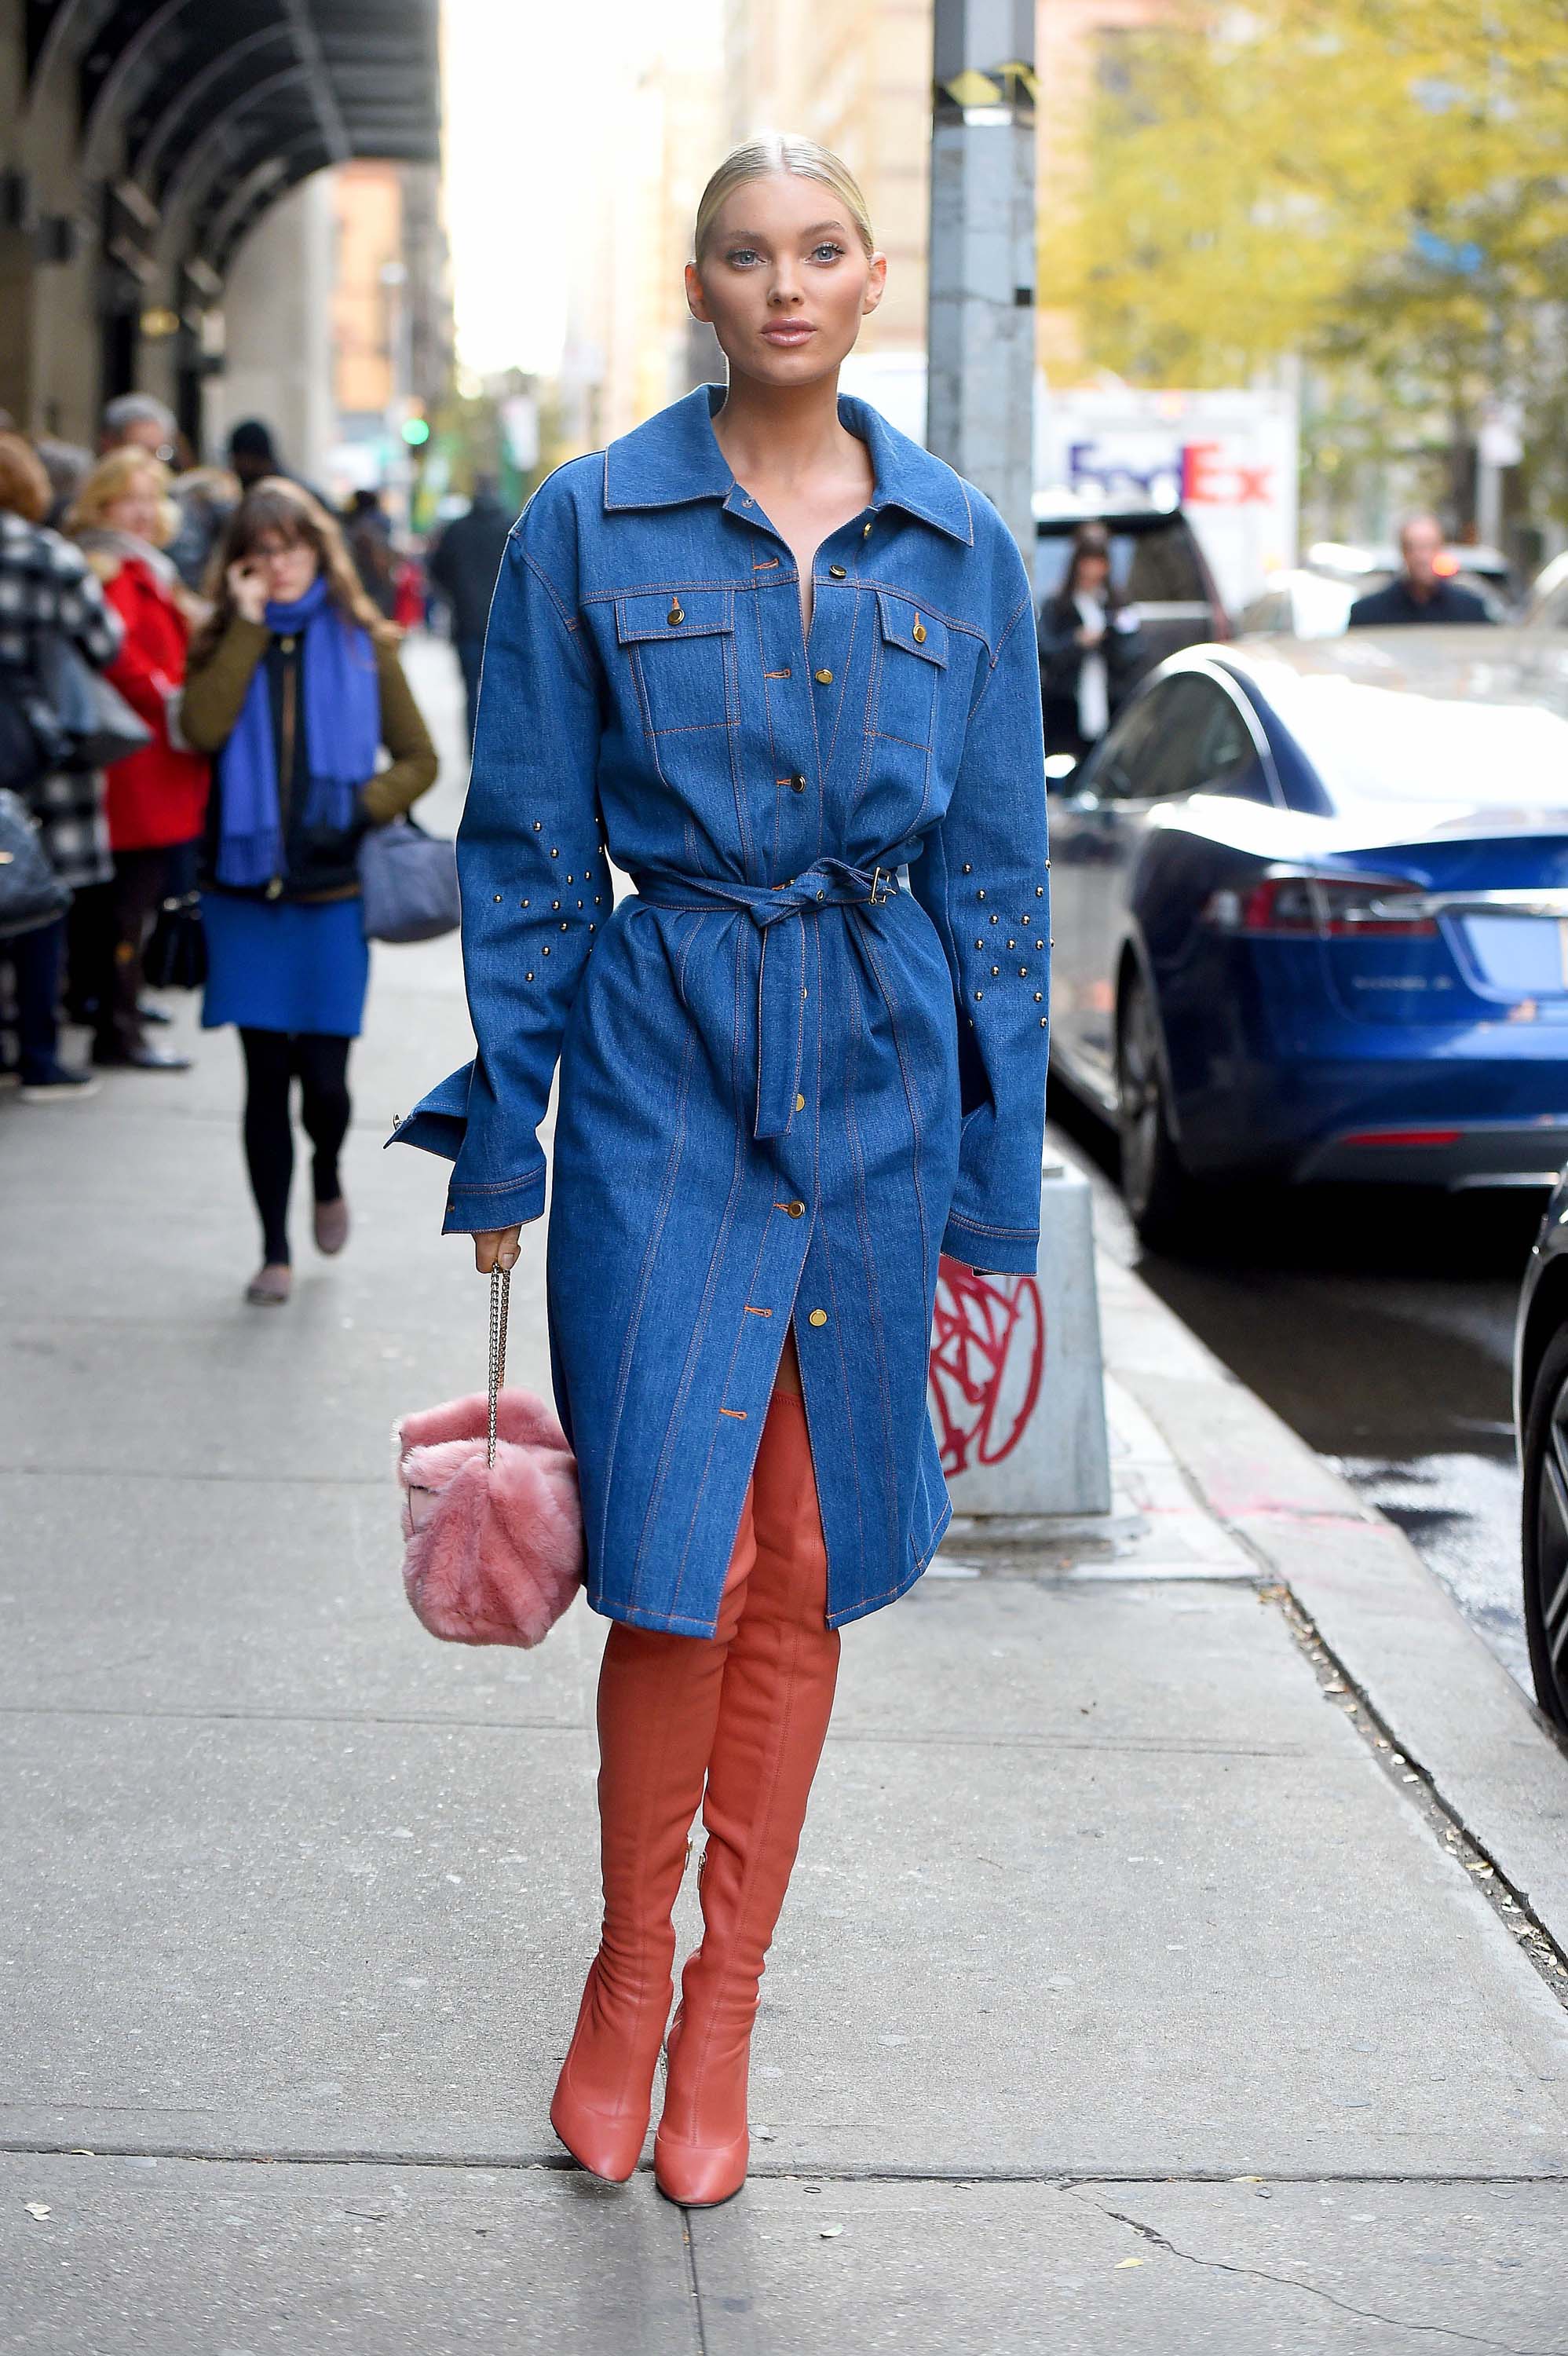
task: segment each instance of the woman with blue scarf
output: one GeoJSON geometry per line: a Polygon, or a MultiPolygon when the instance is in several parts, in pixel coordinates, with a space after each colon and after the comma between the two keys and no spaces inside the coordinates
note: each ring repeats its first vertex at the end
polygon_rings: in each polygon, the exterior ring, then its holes
{"type": "Polygon", "coordinates": [[[337,1160],[349,1124],[348,1046],[360,1031],[369,968],[357,871],[357,847],[368,828],[403,814],[434,780],[438,760],[397,658],[396,637],[362,592],[336,523],[313,498],[293,483],[272,477],[249,493],[234,512],[222,550],[222,584],[214,614],[192,648],[181,716],[187,742],[217,757],[205,844],[202,911],[209,957],[203,1027],[239,1026],[247,1067],[244,1151],[262,1230],[262,1265],[245,1290],[253,1305],[283,1305],[292,1285],[287,1214],[293,1163],[290,1088],[300,1079],[302,1120],[313,1149],[315,1245],[325,1255],[341,1250],[349,1230],[337,1160]]]}

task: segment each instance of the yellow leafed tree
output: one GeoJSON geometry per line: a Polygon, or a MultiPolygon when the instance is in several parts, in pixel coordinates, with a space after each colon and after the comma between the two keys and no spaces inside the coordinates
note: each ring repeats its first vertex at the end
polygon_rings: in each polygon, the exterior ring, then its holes
{"type": "Polygon", "coordinates": [[[1117,37],[1087,119],[1053,125],[1057,148],[1076,146],[1079,200],[1042,225],[1041,299],[1074,315],[1087,362],[1146,383],[1238,382],[1285,353],[1339,367],[1375,389],[1385,419],[1440,410],[1456,432],[1488,389],[1518,392],[1558,445],[1563,331],[1558,309],[1568,298],[1568,0],[1269,0],[1227,11],[1183,0],[1155,29],[1117,37]]]}

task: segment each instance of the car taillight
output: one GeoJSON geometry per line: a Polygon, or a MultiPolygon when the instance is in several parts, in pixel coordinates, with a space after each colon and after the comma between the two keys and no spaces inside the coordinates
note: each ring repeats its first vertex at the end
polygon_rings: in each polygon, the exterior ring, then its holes
{"type": "Polygon", "coordinates": [[[1256,937],[1301,937],[1323,938],[1420,937],[1435,936],[1437,928],[1423,892],[1413,884],[1373,879],[1350,879],[1300,873],[1270,875],[1244,893],[1226,889],[1211,894],[1202,914],[1218,929],[1256,937]]]}

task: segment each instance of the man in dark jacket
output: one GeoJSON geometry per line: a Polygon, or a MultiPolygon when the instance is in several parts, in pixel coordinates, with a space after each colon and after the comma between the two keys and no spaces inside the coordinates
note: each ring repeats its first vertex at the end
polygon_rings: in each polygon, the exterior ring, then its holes
{"type": "Polygon", "coordinates": [[[1479,596],[1440,576],[1437,566],[1444,546],[1444,532],[1436,519],[1429,514],[1410,518],[1399,534],[1403,571],[1392,584],[1356,601],[1349,610],[1348,627],[1390,626],[1414,624],[1488,624],[1492,618],[1479,596]]]}
{"type": "Polygon", "coordinates": [[[510,519],[498,497],[495,477],[477,476],[470,509],[447,526],[428,560],[428,573],[451,609],[453,637],[465,682],[470,744],[474,738],[485,636],[490,605],[510,528],[510,519]]]}

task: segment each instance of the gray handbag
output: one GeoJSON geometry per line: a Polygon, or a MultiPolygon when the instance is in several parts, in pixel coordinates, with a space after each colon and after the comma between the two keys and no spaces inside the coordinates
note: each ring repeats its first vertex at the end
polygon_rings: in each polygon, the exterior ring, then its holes
{"type": "Polygon", "coordinates": [[[362,839],[357,855],[365,930],[368,938],[391,943],[411,943],[433,938],[456,929],[462,918],[454,842],[427,834],[411,818],[402,817],[370,829],[362,839]]]}
{"type": "Polygon", "coordinates": [[[75,647],[61,632],[50,631],[41,640],[38,665],[40,681],[66,744],[61,767],[87,771],[109,766],[151,744],[154,734],[110,681],[92,669],[75,647]]]}
{"type": "Polygon", "coordinates": [[[69,908],[72,894],[58,879],[43,850],[37,824],[20,798],[8,789],[0,789],[0,939],[8,939],[51,924],[69,908]]]}

